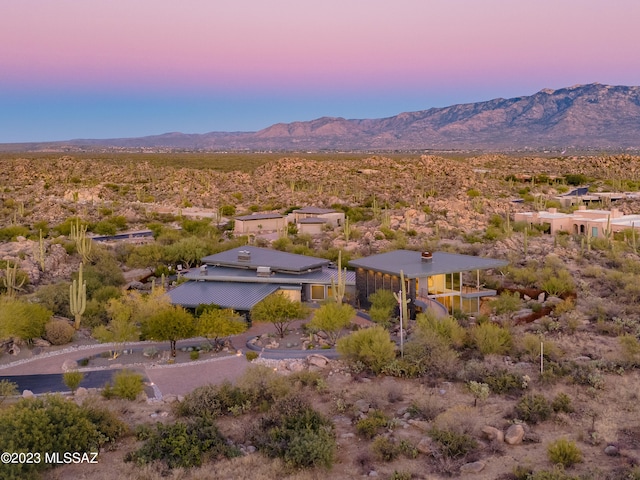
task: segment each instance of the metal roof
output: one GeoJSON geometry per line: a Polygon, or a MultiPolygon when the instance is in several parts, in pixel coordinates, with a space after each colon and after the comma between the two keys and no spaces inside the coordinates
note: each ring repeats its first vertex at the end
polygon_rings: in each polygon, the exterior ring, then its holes
{"type": "Polygon", "coordinates": [[[475,270],[481,270],[502,267],[508,265],[507,261],[473,256],[440,252],[434,252],[430,261],[422,261],[420,251],[398,250],[354,260],[349,262],[350,266],[357,267],[398,276],[402,270],[406,278],[413,278],[475,270]]]}
{"type": "MultiPolygon", "coordinates": [[[[199,268],[192,269],[183,275],[188,279],[209,282],[240,282],[253,284],[260,283],[295,284],[293,285],[310,284],[325,284],[330,285],[332,277],[337,283],[338,269],[325,266],[321,269],[317,269],[310,272],[306,272],[298,274],[294,273],[272,272],[269,276],[259,276],[255,270],[252,270],[218,266],[214,267],[209,266],[206,270],[206,274],[201,274],[199,268]]],[[[351,271],[346,271],[346,285],[355,285],[355,272],[351,271]]]]}
{"type": "Polygon", "coordinates": [[[318,214],[316,215],[332,213],[338,212],[336,210],[317,207],[312,206],[308,206],[306,207],[302,207],[304,208],[294,210],[293,213],[306,214],[318,214]]]}
{"type": "Polygon", "coordinates": [[[281,271],[295,273],[300,273],[320,268],[330,263],[330,261],[325,259],[295,254],[264,248],[252,246],[242,246],[202,258],[202,262],[211,265],[250,269],[255,270],[259,267],[270,267],[272,271],[281,271]],[[238,255],[246,257],[250,258],[247,260],[240,260],[238,255]]]}
{"type": "Polygon", "coordinates": [[[265,213],[263,214],[255,214],[237,217],[234,219],[237,220],[243,221],[258,220],[270,219],[281,218],[285,218],[285,217],[279,214],[275,213],[265,213]]]}
{"type": "Polygon", "coordinates": [[[256,304],[272,293],[278,290],[281,286],[274,284],[265,284],[214,282],[203,282],[189,281],[168,292],[171,302],[189,308],[195,308],[201,304],[213,304],[239,311],[249,311],[256,304]]]}

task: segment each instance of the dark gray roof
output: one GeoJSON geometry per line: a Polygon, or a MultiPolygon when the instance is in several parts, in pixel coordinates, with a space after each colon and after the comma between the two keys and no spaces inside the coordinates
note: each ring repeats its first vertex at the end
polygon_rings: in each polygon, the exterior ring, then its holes
{"type": "Polygon", "coordinates": [[[259,267],[270,267],[272,271],[281,271],[295,273],[300,273],[319,268],[330,263],[329,260],[302,255],[288,253],[270,249],[251,246],[243,246],[202,258],[202,262],[211,265],[223,266],[256,270],[259,267]],[[249,260],[239,260],[239,254],[242,255],[242,252],[248,252],[249,260]]]}
{"type": "Polygon", "coordinates": [[[393,275],[400,275],[401,269],[406,278],[415,278],[441,274],[496,268],[508,265],[507,261],[486,258],[474,256],[439,252],[434,252],[430,261],[421,261],[421,251],[397,250],[391,252],[375,255],[360,259],[349,261],[350,266],[363,268],[393,275]]]}
{"type": "Polygon", "coordinates": [[[262,220],[266,219],[285,218],[285,217],[279,214],[275,213],[264,213],[262,214],[255,214],[237,217],[236,216],[235,220],[245,221],[250,220],[262,220]]]}
{"type": "Polygon", "coordinates": [[[333,213],[337,210],[310,206],[308,206],[300,209],[294,210],[293,213],[308,214],[318,214],[316,215],[322,214],[333,213]]]}
{"type": "MultiPolygon", "coordinates": [[[[229,267],[213,267],[209,266],[206,271],[206,275],[201,275],[199,268],[192,269],[184,274],[185,278],[192,280],[198,280],[210,282],[239,282],[255,284],[258,283],[275,283],[283,285],[288,284],[298,285],[305,284],[330,284],[332,278],[337,282],[338,271],[337,268],[330,268],[325,266],[321,269],[317,269],[310,272],[300,273],[289,273],[275,272],[268,276],[258,276],[255,270],[242,269],[229,267]]],[[[346,285],[355,285],[355,272],[351,271],[346,271],[346,285]]]]}
{"type": "Polygon", "coordinates": [[[201,304],[213,304],[240,311],[248,311],[257,303],[270,294],[278,290],[281,286],[274,284],[263,284],[220,282],[203,282],[189,281],[169,291],[168,294],[173,304],[181,305],[188,308],[195,308],[201,304]]]}

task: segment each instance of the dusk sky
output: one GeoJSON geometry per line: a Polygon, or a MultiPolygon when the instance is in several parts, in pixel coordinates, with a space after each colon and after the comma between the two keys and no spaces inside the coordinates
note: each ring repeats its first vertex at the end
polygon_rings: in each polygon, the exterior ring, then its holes
{"type": "Polygon", "coordinates": [[[455,104],[530,95],[544,88],[559,88],[594,82],[615,85],[640,85],[640,0],[325,0],[319,1],[279,0],[0,0],[0,143],[95,138],[133,137],[171,132],[255,131],[276,123],[330,116],[350,118],[375,118],[455,104]]]}

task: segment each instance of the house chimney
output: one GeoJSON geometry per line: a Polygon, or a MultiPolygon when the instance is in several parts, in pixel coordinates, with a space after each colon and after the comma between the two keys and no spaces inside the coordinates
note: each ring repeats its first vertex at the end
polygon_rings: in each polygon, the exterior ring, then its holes
{"type": "Polygon", "coordinates": [[[551,207],[552,208],[548,208],[548,213],[555,214],[557,213],[557,208],[551,207]]]}
{"type": "Polygon", "coordinates": [[[432,259],[432,252],[426,251],[422,251],[421,254],[421,261],[426,262],[431,261],[432,259]]]}
{"type": "Polygon", "coordinates": [[[238,252],[238,261],[250,261],[251,259],[251,252],[247,250],[241,250],[239,251],[238,252]]]}

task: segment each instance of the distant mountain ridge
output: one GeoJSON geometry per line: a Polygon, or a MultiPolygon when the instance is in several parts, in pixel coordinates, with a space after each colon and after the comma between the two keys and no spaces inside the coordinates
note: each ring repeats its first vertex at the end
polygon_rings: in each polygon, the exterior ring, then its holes
{"type": "Polygon", "coordinates": [[[560,148],[640,148],[640,86],[612,86],[594,83],[553,90],[544,89],[530,96],[454,105],[449,107],[402,113],[392,117],[377,119],[351,119],[324,117],[309,121],[276,124],[257,132],[214,132],[202,134],[169,133],[162,135],[134,138],[102,140],[81,140],[47,143],[47,145],[65,145],[78,147],[165,148],[201,150],[364,150],[433,149],[514,149],[555,147],[560,148]]]}

